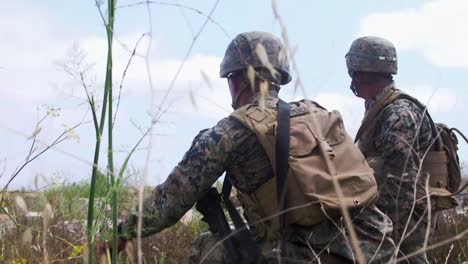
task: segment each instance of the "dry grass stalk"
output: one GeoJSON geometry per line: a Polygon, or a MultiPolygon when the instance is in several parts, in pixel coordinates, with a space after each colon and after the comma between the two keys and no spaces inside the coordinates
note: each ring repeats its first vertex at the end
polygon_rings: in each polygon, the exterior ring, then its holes
{"type": "Polygon", "coordinates": [[[448,253],[445,260],[445,264],[448,264],[448,261],[451,253],[454,247],[453,242],[451,245],[448,253]]]}
{"type": "Polygon", "coordinates": [[[47,243],[48,229],[50,221],[52,217],[53,211],[51,205],[47,202],[42,213],[43,227],[43,239],[42,243],[44,251],[43,254],[43,263],[49,263],[49,259],[48,252],[47,243]]]}
{"type": "Polygon", "coordinates": [[[265,81],[262,80],[260,83],[260,96],[259,105],[261,109],[264,109],[265,107],[265,100],[268,94],[269,84],[265,81]]]}
{"type": "Polygon", "coordinates": [[[23,233],[22,237],[21,241],[22,239],[23,244],[31,244],[33,238],[31,230],[31,228],[26,228],[26,229],[23,233]]]}
{"type": "Polygon", "coordinates": [[[15,195],[14,199],[16,206],[23,212],[21,213],[27,214],[29,211],[27,207],[26,203],[23,197],[19,195],[15,195]]]}
{"type": "Polygon", "coordinates": [[[260,43],[256,45],[255,50],[256,53],[261,62],[270,72],[271,76],[272,76],[275,78],[279,75],[278,71],[274,68],[269,59],[268,56],[267,52],[264,46],[260,43]]]}

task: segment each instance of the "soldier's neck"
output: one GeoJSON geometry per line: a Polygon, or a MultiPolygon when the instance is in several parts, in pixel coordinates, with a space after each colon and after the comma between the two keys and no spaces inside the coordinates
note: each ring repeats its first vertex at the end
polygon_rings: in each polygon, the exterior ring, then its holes
{"type": "Polygon", "coordinates": [[[364,98],[366,101],[371,100],[373,100],[378,97],[378,95],[382,93],[385,90],[391,85],[393,84],[393,81],[384,80],[386,81],[381,81],[377,83],[368,85],[364,88],[365,92],[365,98],[364,98]]]}

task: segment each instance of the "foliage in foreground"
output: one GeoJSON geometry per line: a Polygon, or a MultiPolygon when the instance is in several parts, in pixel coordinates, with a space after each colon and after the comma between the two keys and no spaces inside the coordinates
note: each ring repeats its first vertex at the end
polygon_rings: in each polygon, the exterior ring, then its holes
{"type": "MultiPolygon", "coordinates": [[[[42,263],[46,252],[50,262],[73,263],[83,263],[83,258],[86,253],[86,200],[89,187],[86,182],[59,186],[39,193],[10,193],[4,202],[10,212],[18,222],[18,226],[7,225],[8,220],[4,217],[0,218],[0,263],[42,263]],[[30,202],[26,202],[29,212],[41,211],[46,201],[53,207],[53,217],[44,231],[44,225],[41,217],[28,217],[15,201],[15,196],[22,196],[30,202]],[[37,198],[26,198],[33,195],[37,198]]],[[[154,236],[143,239],[143,249],[145,263],[187,263],[190,252],[190,243],[194,237],[207,230],[206,224],[200,221],[200,215],[196,214],[192,220],[184,223],[180,222],[171,228],[154,236]]],[[[468,240],[466,237],[430,251],[429,256],[430,263],[461,263],[468,260],[468,240]]],[[[468,215],[458,214],[453,210],[444,213],[439,222],[439,226],[431,242],[436,242],[445,240],[468,229],[468,215]]],[[[110,201],[108,197],[106,177],[102,176],[98,179],[99,192],[97,196],[101,204],[96,206],[97,212],[101,212],[102,219],[109,219],[110,210],[106,206],[110,201]]],[[[133,210],[136,204],[136,194],[133,189],[126,187],[119,190],[121,214],[122,218],[133,210]]],[[[133,243],[121,257],[123,263],[136,263],[136,243],[133,243]]],[[[103,221],[97,225],[101,228],[97,232],[97,237],[110,239],[109,228],[110,224],[103,221]]]]}

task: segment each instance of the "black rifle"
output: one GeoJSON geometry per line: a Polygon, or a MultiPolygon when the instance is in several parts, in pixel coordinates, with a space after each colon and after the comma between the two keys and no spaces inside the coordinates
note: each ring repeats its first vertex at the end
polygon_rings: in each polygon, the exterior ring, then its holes
{"type": "Polygon", "coordinates": [[[208,223],[210,232],[219,234],[227,253],[228,262],[245,264],[256,263],[261,263],[261,254],[259,246],[250,233],[242,219],[230,200],[223,195],[223,197],[219,194],[216,188],[210,188],[204,197],[197,202],[196,208],[203,216],[202,220],[208,223]],[[235,232],[232,231],[225,214],[221,205],[222,200],[223,201],[229,212],[236,228],[235,232]]]}

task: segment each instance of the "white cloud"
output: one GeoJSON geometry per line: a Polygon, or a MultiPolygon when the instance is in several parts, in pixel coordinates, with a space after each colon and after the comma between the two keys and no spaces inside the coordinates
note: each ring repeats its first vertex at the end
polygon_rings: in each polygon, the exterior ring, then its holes
{"type": "MultiPolygon", "coordinates": [[[[196,81],[201,80],[200,70],[204,72],[211,77],[218,77],[220,63],[222,58],[215,56],[195,54],[188,58],[177,80],[182,81],[196,81]]],[[[129,60],[131,52],[141,35],[125,35],[119,37],[119,41],[114,41],[113,48],[113,69],[114,79],[118,80],[121,76],[129,60]]],[[[105,69],[107,50],[107,39],[103,36],[87,36],[77,41],[78,46],[87,53],[87,60],[95,64],[95,70],[105,69]]],[[[178,59],[172,59],[158,60],[153,58],[154,52],[157,48],[157,41],[152,40],[152,52],[149,56],[149,64],[153,81],[161,81],[170,82],[178,69],[182,61],[178,59]]],[[[148,38],[145,37],[140,43],[137,49],[137,55],[132,60],[126,76],[126,80],[131,81],[147,81],[146,64],[144,56],[148,43],[148,38]]]]}
{"type": "MultiPolygon", "coordinates": [[[[3,89],[0,90],[0,96],[6,100],[14,101],[20,104],[39,104],[67,96],[61,96],[64,89],[71,93],[71,87],[76,87],[76,83],[71,82],[69,77],[60,68],[57,63],[64,62],[75,42],[87,55],[87,62],[94,64],[93,70],[96,76],[95,84],[100,88],[103,82],[107,51],[107,41],[105,36],[92,35],[82,36],[77,39],[61,38],[56,34],[59,25],[55,24],[51,16],[43,12],[19,3],[12,3],[6,8],[0,10],[0,24],[7,25],[0,32],[0,51],[1,59],[0,65],[0,77],[3,89]]],[[[204,71],[213,81],[213,86],[219,85],[218,79],[219,65],[222,58],[200,54],[195,54],[188,58],[174,86],[174,92],[185,91],[201,85],[202,79],[200,72],[204,71]]],[[[158,50],[158,40],[152,39],[152,52],[149,56],[149,65],[156,90],[166,90],[182,61],[178,59],[156,60],[153,53],[163,51],[158,50]]],[[[137,33],[117,35],[113,46],[114,61],[114,84],[118,85],[123,72],[128,62],[132,49],[141,35],[137,33]]],[[[140,56],[135,56],[125,78],[125,92],[136,93],[141,96],[149,94],[145,60],[140,56]]],[[[148,45],[148,38],[143,38],[137,50],[137,54],[144,54],[148,45]]],[[[75,90],[74,94],[84,98],[81,88],[75,90]]]]}
{"type": "MultiPolygon", "coordinates": [[[[176,112],[189,113],[196,111],[198,115],[204,115],[210,117],[220,117],[227,113],[220,108],[229,108],[230,98],[225,79],[219,79],[219,67],[222,57],[200,54],[193,54],[186,60],[171,90],[168,101],[178,98],[176,112]],[[192,93],[195,99],[195,110],[190,99],[192,93]],[[208,77],[209,83],[202,77],[202,72],[208,77]]],[[[132,60],[131,64],[126,73],[123,91],[125,95],[142,96],[143,103],[147,103],[146,97],[150,94],[145,57],[135,56],[132,60]]],[[[171,82],[182,63],[181,59],[169,59],[161,60],[153,59],[150,53],[149,58],[149,68],[154,89],[157,93],[156,98],[160,99],[166,92],[171,82]]],[[[77,41],[78,46],[86,53],[86,60],[94,65],[94,70],[100,74],[105,67],[107,47],[107,40],[103,37],[89,36],[77,41]]],[[[130,53],[140,35],[128,35],[119,37],[119,42],[114,42],[113,51],[114,58],[113,65],[113,76],[116,89],[130,57],[130,53]]],[[[144,38],[137,49],[137,54],[144,54],[149,40],[144,38]]]]}
{"type": "Polygon", "coordinates": [[[8,7],[0,9],[0,23],[2,26],[0,33],[0,52],[1,56],[0,69],[0,79],[2,79],[2,87],[0,94],[4,100],[20,100],[24,102],[41,101],[54,96],[55,92],[49,81],[50,73],[54,71],[53,65],[49,63],[60,55],[58,44],[55,40],[54,35],[53,24],[42,11],[33,9],[29,6],[14,2],[9,4],[8,7]]]}
{"type": "Polygon", "coordinates": [[[382,36],[389,39],[396,45],[397,51],[402,51],[407,50],[421,53],[429,62],[436,66],[443,67],[455,67],[468,68],[468,52],[466,51],[468,44],[468,1],[464,0],[435,0],[415,9],[408,9],[400,11],[374,13],[364,17],[361,21],[359,36],[372,35],[382,36]]]}
{"type": "MultiPolygon", "coordinates": [[[[87,53],[88,62],[95,63],[96,89],[101,91],[106,60],[107,43],[104,35],[100,36],[91,33],[86,35],[61,37],[55,33],[59,27],[48,14],[13,1],[8,8],[0,9],[0,24],[5,25],[5,29],[0,31],[0,58],[0,77],[2,84],[0,95],[4,102],[0,108],[4,114],[0,119],[0,129],[6,136],[0,142],[0,146],[5,150],[0,159],[6,161],[0,164],[0,168],[7,167],[6,175],[0,179],[0,187],[4,184],[8,176],[17,164],[21,164],[30,143],[24,136],[31,133],[37,120],[36,107],[44,103],[62,107],[61,116],[44,123],[40,138],[48,142],[63,131],[63,124],[72,125],[81,120],[87,106],[63,93],[71,91],[74,86],[74,96],[84,97],[83,91],[58,67],[57,62],[67,59],[67,53],[75,42],[87,53]]],[[[169,109],[169,116],[164,119],[170,123],[189,125],[194,116],[201,117],[193,127],[214,125],[218,119],[229,114],[230,97],[226,81],[218,77],[221,58],[203,54],[194,54],[188,58],[167,101],[177,102],[169,109]],[[212,84],[210,89],[201,76],[201,71],[205,72],[212,84]],[[190,90],[195,96],[197,108],[193,107],[190,101],[190,90]]],[[[128,98],[120,107],[117,125],[120,126],[115,141],[117,146],[132,146],[141,134],[130,124],[130,119],[144,126],[148,124],[146,114],[149,93],[145,63],[143,58],[135,57],[127,74],[124,92],[124,102],[128,98]]],[[[31,186],[34,176],[40,172],[49,176],[56,171],[62,171],[71,177],[87,177],[89,172],[88,166],[80,161],[59,152],[50,151],[42,158],[36,160],[28,166],[14,182],[14,186],[31,186]]],[[[158,60],[150,56],[150,66],[158,101],[161,99],[181,62],[178,58],[158,60]]],[[[133,47],[140,36],[136,33],[117,35],[120,42],[114,41],[114,83],[117,87],[133,47]],[[129,48],[124,48],[122,43],[129,48]]],[[[86,160],[92,157],[92,149],[94,137],[92,124],[87,124],[76,131],[81,138],[80,142],[73,140],[62,143],[59,147],[86,160]]],[[[158,127],[158,134],[168,130],[169,134],[163,141],[185,141],[186,135],[174,132],[170,124],[165,123],[158,127]]],[[[143,40],[138,50],[141,55],[148,45],[147,40],[143,40]]],[[[156,52],[164,52],[158,49],[158,40],[153,40],[152,49],[156,52]]],[[[92,116],[88,112],[87,121],[92,116]]]]}
{"type": "MultiPolygon", "coordinates": [[[[330,111],[333,110],[338,110],[342,115],[346,128],[351,135],[355,134],[359,128],[364,114],[364,101],[361,99],[356,97],[351,94],[347,95],[343,93],[333,92],[322,92],[312,99],[325,107],[330,111]]],[[[428,106],[430,113],[437,114],[442,113],[446,114],[451,112],[457,104],[457,97],[459,96],[454,89],[439,88],[435,88],[428,85],[414,85],[410,87],[403,87],[402,90],[418,99],[424,104],[428,106]]]]}
{"type": "Polygon", "coordinates": [[[364,102],[363,100],[352,95],[351,91],[346,95],[346,91],[342,93],[336,92],[320,92],[313,100],[329,110],[338,110],[342,116],[347,130],[352,136],[356,133],[361,123],[362,118],[364,113],[364,102]]]}
{"type": "Polygon", "coordinates": [[[461,95],[456,93],[454,89],[442,88],[437,88],[426,85],[416,85],[407,88],[403,88],[403,92],[404,91],[415,97],[424,104],[426,105],[431,113],[450,113],[454,109],[457,104],[457,100],[461,95]]]}
{"type": "MultiPolygon", "coordinates": [[[[24,30],[0,32],[0,38],[10,40],[0,43],[0,50],[6,51],[1,65],[0,72],[4,89],[0,91],[1,98],[7,98],[23,106],[49,103],[58,98],[67,98],[69,93],[84,98],[83,90],[64,73],[57,64],[66,60],[69,53],[75,42],[87,54],[86,60],[93,65],[93,74],[97,76],[95,83],[99,91],[103,82],[103,78],[106,61],[107,43],[105,37],[87,36],[77,40],[61,41],[49,32],[53,31],[46,17],[38,17],[31,38],[27,40],[19,32],[26,32],[26,25],[24,30]],[[28,46],[24,46],[24,43],[35,43],[28,46]]],[[[177,79],[171,92],[170,101],[175,97],[183,97],[188,98],[192,89],[196,99],[204,103],[197,104],[200,115],[220,116],[217,104],[229,107],[229,93],[226,86],[225,80],[220,80],[218,76],[221,57],[200,54],[196,54],[189,57],[185,63],[177,79]],[[211,80],[211,89],[208,88],[201,75],[202,70],[211,80]]],[[[137,96],[142,96],[143,104],[147,103],[146,98],[149,94],[149,88],[145,60],[137,55],[133,60],[127,72],[124,87],[124,93],[137,96]]],[[[182,61],[177,59],[155,60],[150,57],[149,64],[154,87],[160,96],[164,94],[182,61]]],[[[130,56],[130,52],[140,35],[127,35],[119,38],[120,43],[115,42],[113,51],[114,55],[114,84],[117,89],[121,77],[130,56]]],[[[178,111],[193,112],[193,107],[186,101],[178,111]]],[[[138,50],[141,55],[146,49],[147,41],[143,40],[138,50]]],[[[9,18],[9,23],[22,20],[23,15],[16,18],[9,18]]],[[[0,17],[0,22],[6,21],[6,17],[0,17]]],[[[156,45],[153,40],[153,50],[156,45]]]]}

